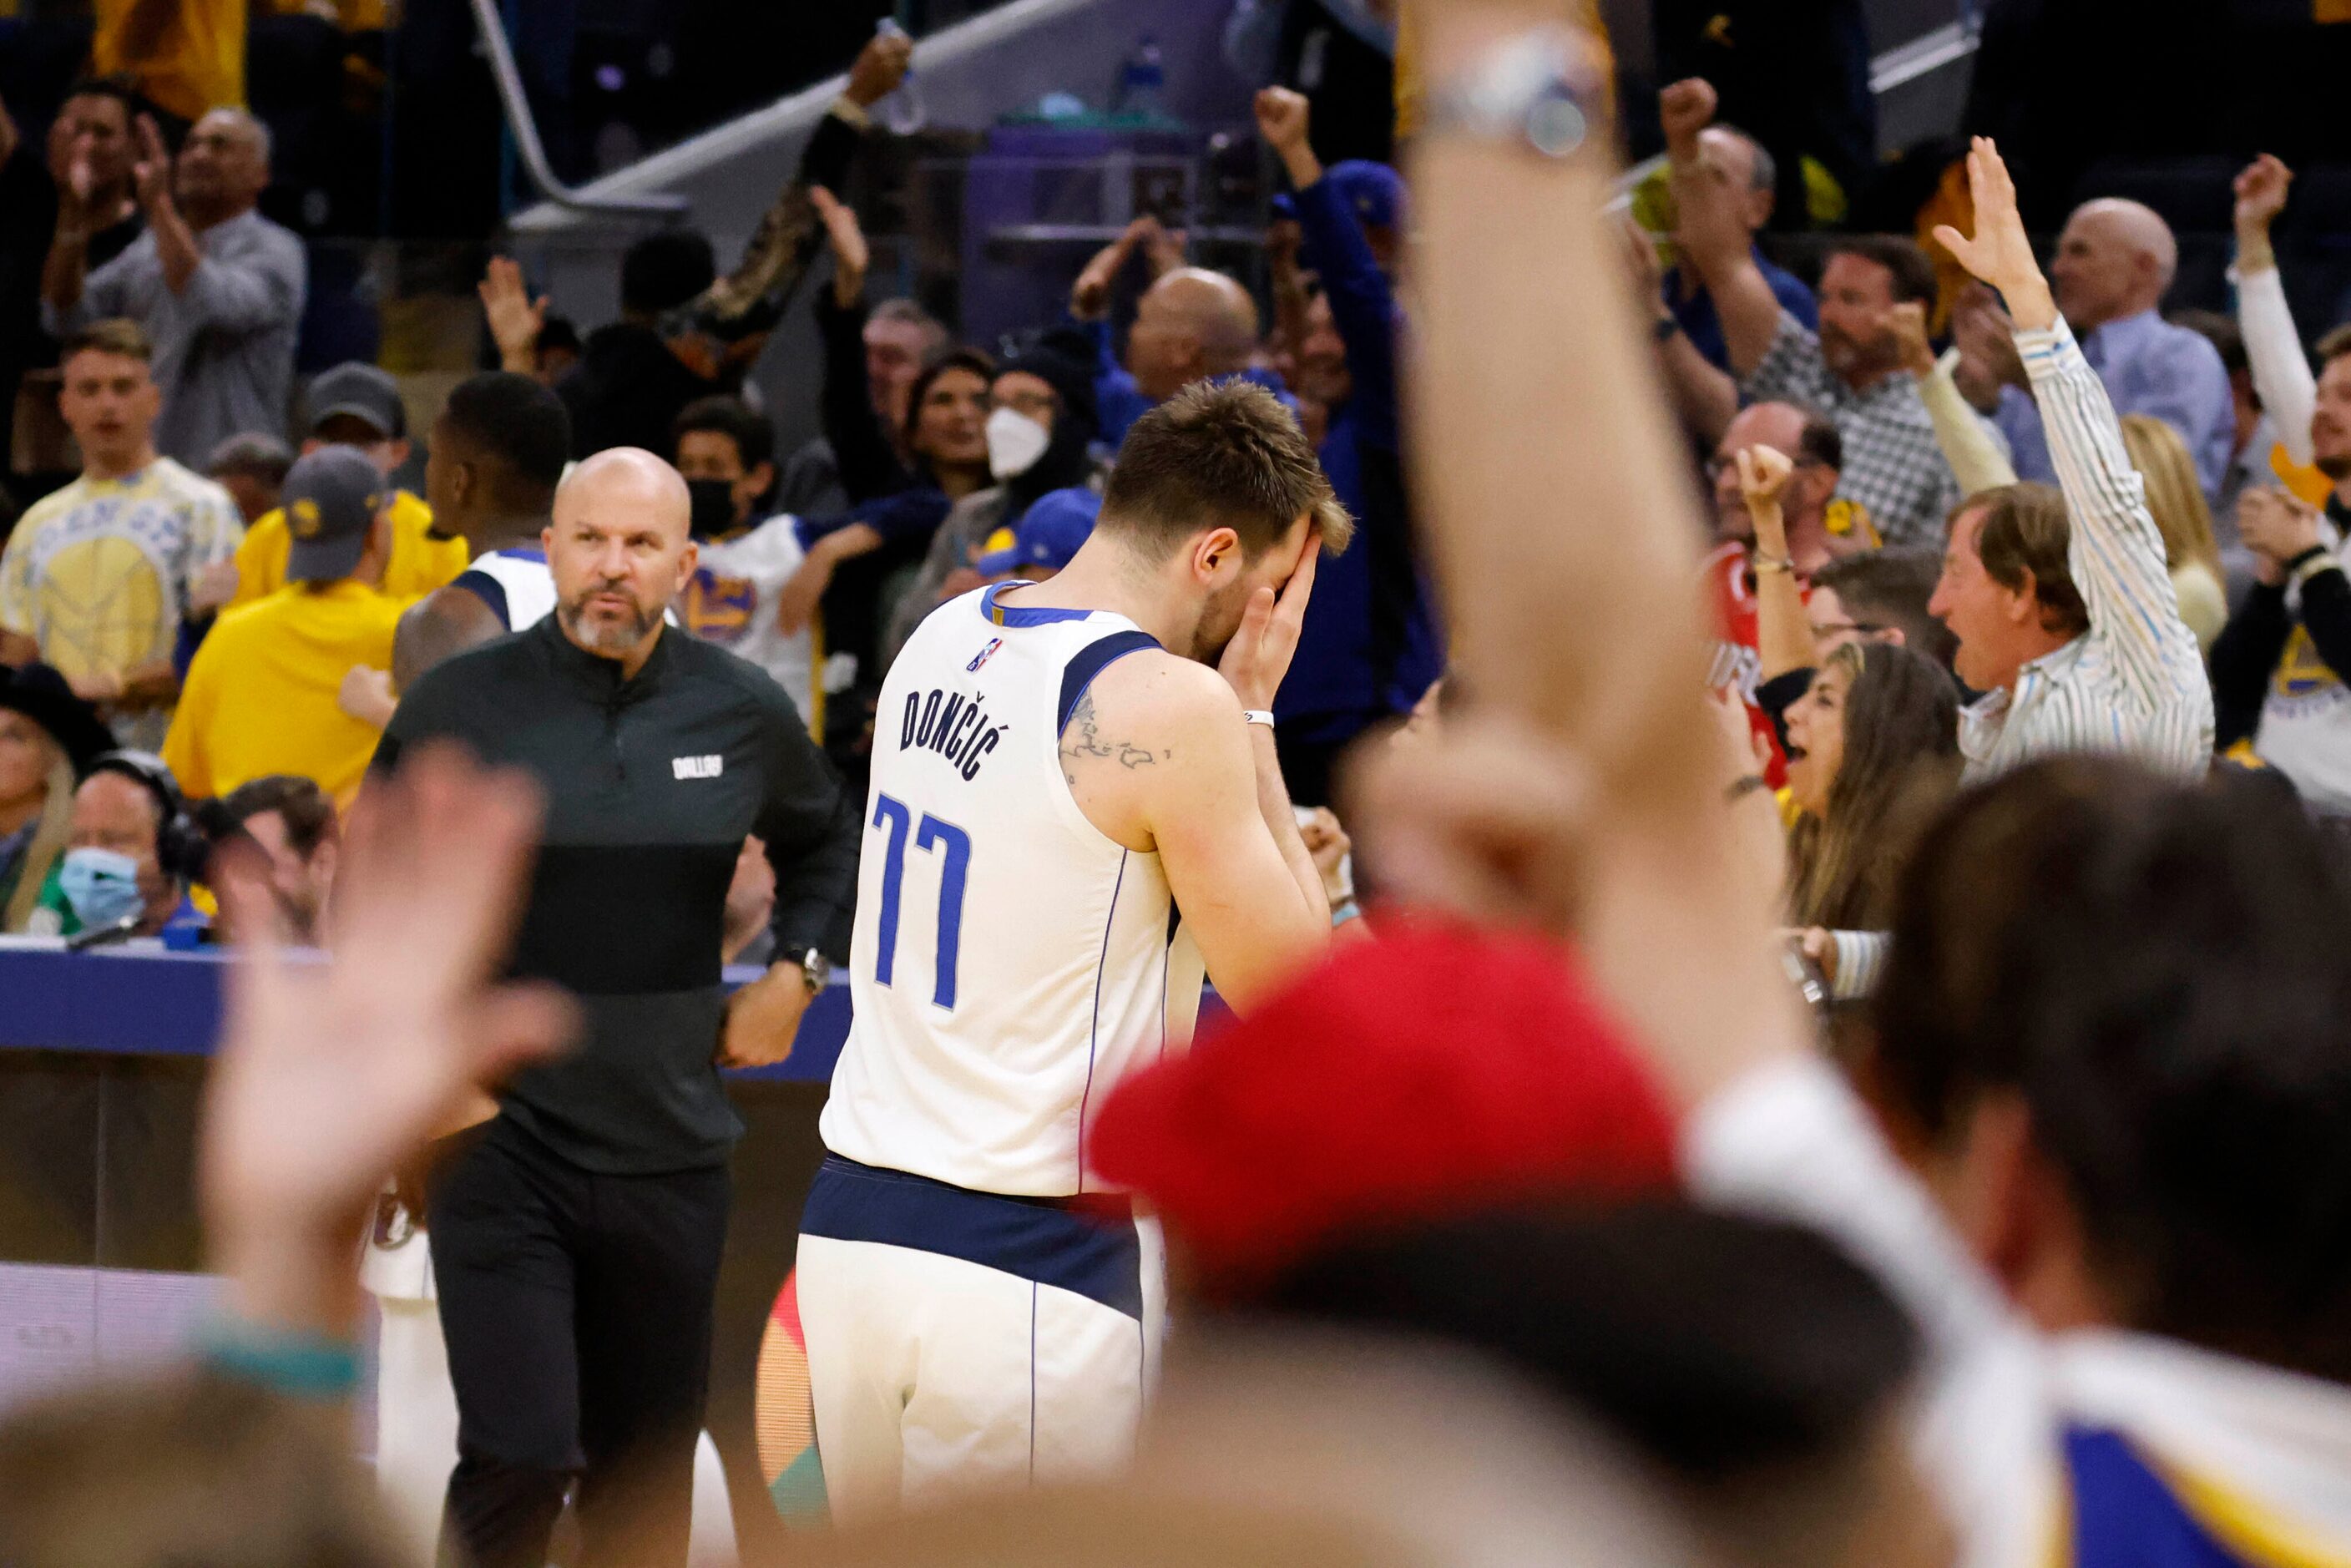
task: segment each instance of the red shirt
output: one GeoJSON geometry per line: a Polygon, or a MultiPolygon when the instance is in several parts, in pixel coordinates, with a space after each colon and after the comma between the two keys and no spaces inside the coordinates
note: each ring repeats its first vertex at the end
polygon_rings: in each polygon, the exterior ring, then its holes
{"type": "MultiPolygon", "coordinates": [[[[1706,558],[1701,570],[1702,591],[1715,625],[1716,640],[1708,681],[1709,688],[1736,690],[1749,706],[1751,726],[1766,737],[1771,752],[1766,780],[1776,789],[1785,785],[1784,762],[1774,725],[1755,701],[1760,674],[1758,604],[1748,545],[1731,539],[1718,546],[1706,558]]],[[[1799,573],[1797,580],[1800,592],[1809,600],[1810,580],[1799,573]]]]}

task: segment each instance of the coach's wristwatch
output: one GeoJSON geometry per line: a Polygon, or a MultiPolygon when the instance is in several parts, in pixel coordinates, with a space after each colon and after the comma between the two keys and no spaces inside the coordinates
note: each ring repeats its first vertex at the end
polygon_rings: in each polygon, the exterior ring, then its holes
{"type": "Polygon", "coordinates": [[[832,972],[832,964],[820,949],[811,948],[801,956],[800,967],[803,978],[811,998],[821,995],[829,987],[832,972]]]}

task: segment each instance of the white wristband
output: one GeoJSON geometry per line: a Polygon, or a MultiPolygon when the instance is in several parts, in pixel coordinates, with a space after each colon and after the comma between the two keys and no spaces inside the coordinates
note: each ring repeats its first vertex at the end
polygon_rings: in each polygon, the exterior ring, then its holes
{"type": "Polygon", "coordinates": [[[1244,719],[1246,724],[1262,726],[1270,729],[1274,727],[1276,722],[1274,713],[1265,710],[1244,710],[1244,719]]]}

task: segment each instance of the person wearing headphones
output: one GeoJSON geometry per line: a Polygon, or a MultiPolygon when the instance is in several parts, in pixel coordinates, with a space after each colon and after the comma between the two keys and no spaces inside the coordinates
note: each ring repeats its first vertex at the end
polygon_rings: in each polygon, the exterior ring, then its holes
{"type": "Polygon", "coordinates": [[[118,929],[127,937],[151,937],[206,924],[187,896],[187,886],[201,872],[206,852],[204,839],[190,820],[177,785],[161,759],[147,752],[116,749],[94,758],[75,792],[68,849],[49,875],[27,926],[27,934],[71,936],[118,929]]]}

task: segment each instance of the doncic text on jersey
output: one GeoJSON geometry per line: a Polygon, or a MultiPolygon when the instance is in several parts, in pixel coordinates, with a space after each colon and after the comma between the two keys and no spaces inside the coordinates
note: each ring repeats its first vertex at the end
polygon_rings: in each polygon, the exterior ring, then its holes
{"type": "Polygon", "coordinates": [[[926,694],[908,693],[902,720],[901,749],[922,748],[932,750],[947,759],[967,783],[974,779],[985,758],[996,748],[1008,726],[991,722],[980,708],[978,696],[934,688],[926,694]]]}

